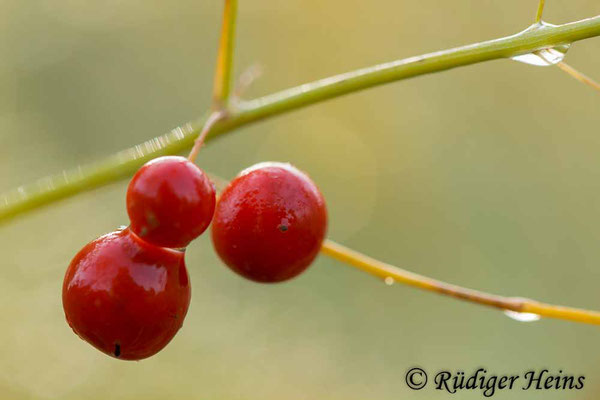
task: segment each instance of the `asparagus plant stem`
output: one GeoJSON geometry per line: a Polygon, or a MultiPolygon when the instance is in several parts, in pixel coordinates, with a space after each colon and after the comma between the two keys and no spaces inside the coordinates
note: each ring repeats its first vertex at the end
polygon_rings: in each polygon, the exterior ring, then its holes
{"type": "Polygon", "coordinates": [[[237,11],[237,0],[225,0],[225,7],[223,13],[223,18],[216,66],[215,71],[213,91],[213,105],[216,109],[223,108],[227,103],[230,94],[232,75],[235,34],[237,11]]]}
{"type": "MultiPolygon", "coordinates": [[[[529,29],[515,35],[373,66],[319,80],[249,101],[239,103],[238,108],[231,110],[227,118],[217,121],[205,138],[206,142],[244,125],[357,91],[392,82],[486,61],[510,57],[589,38],[600,35],[600,15],[592,18],[557,26],[544,26],[537,29],[529,29]]],[[[190,148],[204,125],[206,117],[200,121],[189,123],[168,133],[94,163],[55,175],[10,191],[0,196],[0,222],[56,201],[118,180],[130,175],[145,162],[158,156],[177,153],[190,148]]]]}
{"type": "Polygon", "coordinates": [[[346,264],[364,271],[382,279],[391,279],[396,282],[410,286],[486,306],[522,313],[530,313],[545,317],[590,324],[600,325],[600,312],[548,304],[529,299],[513,297],[506,297],[466,288],[440,281],[402,269],[377,260],[341,245],[330,240],[326,240],[322,247],[322,253],[346,264]]]}
{"type": "Polygon", "coordinates": [[[536,15],[535,22],[536,23],[540,23],[542,20],[543,13],[545,5],[545,0],[540,0],[539,3],[536,15]]]}

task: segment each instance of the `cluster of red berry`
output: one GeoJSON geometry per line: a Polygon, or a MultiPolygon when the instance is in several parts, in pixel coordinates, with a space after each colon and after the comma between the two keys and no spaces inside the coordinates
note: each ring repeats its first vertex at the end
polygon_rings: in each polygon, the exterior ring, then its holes
{"type": "Polygon", "coordinates": [[[190,302],[191,290],[184,259],[185,247],[194,239],[203,233],[212,221],[212,236],[214,247],[224,263],[240,275],[257,282],[279,282],[295,277],[307,268],[319,252],[327,227],[327,214],[324,200],[319,190],[309,177],[289,164],[277,163],[260,163],[241,172],[228,186],[217,202],[213,184],[201,169],[184,157],[161,157],[146,164],[137,172],[128,187],[126,200],[131,226],[103,236],[87,244],[72,260],[65,275],[63,286],[63,305],[67,321],[77,335],[103,352],[120,359],[137,360],[152,356],[166,346],[182,326],[190,302]]]}

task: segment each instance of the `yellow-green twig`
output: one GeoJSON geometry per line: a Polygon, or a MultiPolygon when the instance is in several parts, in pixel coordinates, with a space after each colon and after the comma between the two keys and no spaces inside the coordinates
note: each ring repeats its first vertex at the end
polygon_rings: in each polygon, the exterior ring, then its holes
{"type": "Polygon", "coordinates": [[[542,19],[544,9],[545,5],[545,0],[540,0],[539,3],[536,15],[535,23],[540,23],[542,19]]]}
{"type": "Polygon", "coordinates": [[[223,18],[216,66],[215,70],[213,92],[213,108],[216,110],[226,107],[230,93],[232,76],[233,60],[237,11],[237,0],[225,0],[225,5],[223,13],[223,18]]]}
{"type": "Polygon", "coordinates": [[[506,297],[487,293],[454,285],[426,277],[377,260],[329,240],[325,240],[321,252],[326,255],[384,280],[391,279],[396,282],[459,299],[504,310],[508,310],[520,313],[531,313],[544,317],[567,320],[582,323],[600,325],[600,312],[548,304],[524,298],[506,297]]]}

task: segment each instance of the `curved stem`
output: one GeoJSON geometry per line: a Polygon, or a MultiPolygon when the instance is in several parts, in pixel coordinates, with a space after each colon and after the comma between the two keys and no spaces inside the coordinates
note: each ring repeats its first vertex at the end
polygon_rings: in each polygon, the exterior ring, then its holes
{"type": "MultiPolygon", "coordinates": [[[[206,136],[205,143],[238,127],[336,97],[391,82],[486,61],[516,56],[600,35],[600,15],[592,18],[557,26],[547,26],[527,30],[515,35],[373,66],[309,83],[250,101],[240,103],[238,108],[231,111],[227,118],[217,122],[206,136]]],[[[0,222],[22,213],[69,196],[116,181],[131,174],[145,162],[157,156],[178,153],[190,147],[204,125],[204,120],[189,123],[166,134],[97,162],[23,186],[0,196],[0,222]]]]}
{"type": "Polygon", "coordinates": [[[326,240],[322,247],[322,253],[385,280],[390,278],[394,281],[425,290],[467,301],[504,310],[508,310],[520,313],[532,313],[544,317],[560,319],[583,323],[600,325],[600,312],[547,304],[528,299],[495,295],[450,284],[423,276],[382,262],[343,246],[330,240],[326,240]]]}

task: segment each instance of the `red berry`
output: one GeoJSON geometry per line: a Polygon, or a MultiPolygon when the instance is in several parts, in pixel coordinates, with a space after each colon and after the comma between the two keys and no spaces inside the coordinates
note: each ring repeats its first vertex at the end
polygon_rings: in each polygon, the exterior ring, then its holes
{"type": "Polygon", "coordinates": [[[181,327],[189,306],[191,291],[183,253],[178,251],[155,246],[144,241],[126,229],[105,235],[87,244],[72,260],[65,275],[63,286],[63,306],[68,324],[78,336],[103,352],[114,357],[127,360],[138,360],[152,356],[166,346],[181,327]]]}
{"type": "Polygon", "coordinates": [[[215,249],[221,258],[232,270],[249,279],[260,282],[279,282],[295,277],[307,268],[319,252],[327,227],[327,213],[323,196],[307,175],[288,164],[270,162],[258,164],[243,171],[229,184],[218,201],[212,227],[212,237],[215,249]]]}
{"type": "Polygon", "coordinates": [[[127,193],[127,209],[131,223],[131,229],[144,240],[162,247],[177,248],[184,248],[194,239],[204,232],[210,223],[214,212],[215,202],[215,192],[213,184],[202,170],[184,157],[168,156],[155,159],[145,164],[135,175],[129,185],[127,193]]]}

